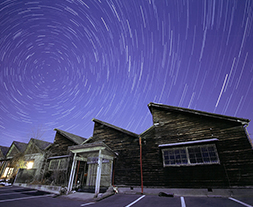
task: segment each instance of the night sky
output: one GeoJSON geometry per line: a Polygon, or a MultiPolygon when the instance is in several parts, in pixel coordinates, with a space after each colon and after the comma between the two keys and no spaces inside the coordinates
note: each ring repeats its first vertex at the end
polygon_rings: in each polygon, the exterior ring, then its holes
{"type": "MultiPolygon", "coordinates": [[[[152,117],[146,105],[150,102],[160,103],[243,118],[253,119],[253,9],[253,0],[247,0],[100,0],[1,0],[0,7],[0,145],[9,146],[14,141],[28,142],[36,130],[44,133],[42,139],[53,142],[55,133],[54,128],[58,128],[87,138],[92,136],[94,123],[92,117],[139,134],[152,126],[152,117]]],[[[249,123],[248,130],[252,137],[253,123],[249,123]]]]}

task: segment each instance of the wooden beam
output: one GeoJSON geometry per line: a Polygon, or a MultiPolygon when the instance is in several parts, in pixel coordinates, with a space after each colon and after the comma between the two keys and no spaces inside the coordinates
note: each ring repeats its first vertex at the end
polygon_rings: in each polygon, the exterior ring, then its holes
{"type": "Polygon", "coordinates": [[[69,180],[67,191],[67,193],[71,191],[73,185],[74,177],[76,166],[76,153],[74,153],[73,161],[72,164],[71,171],[70,175],[69,180]]]}
{"type": "Polygon", "coordinates": [[[99,194],[100,186],[101,177],[102,163],[101,150],[99,150],[98,163],[97,169],[96,182],[95,191],[95,195],[98,195],[99,194]]]}

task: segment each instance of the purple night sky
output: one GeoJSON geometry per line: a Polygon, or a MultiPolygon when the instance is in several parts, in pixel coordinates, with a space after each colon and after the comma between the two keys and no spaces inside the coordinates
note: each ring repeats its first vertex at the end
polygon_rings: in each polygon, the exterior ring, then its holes
{"type": "MultiPolygon", "coordinates": [[[[0,7],[0,145],[9,146],[14,141],[28,142],[33,131],[38,129],[44,132],[43,137],[45,141],[53,142],[55,133],[54,127],[88,138],[93,134],[93,117],[139,134],[152,126],[152,117],[146,105],[150,102],[160,103],[243,118],[253,119],[253,1],[247,0],[111,0],[1,0],[0,7]]],[[[248,130],[252,137],[253,123],[249,123],[248,130]]]]}

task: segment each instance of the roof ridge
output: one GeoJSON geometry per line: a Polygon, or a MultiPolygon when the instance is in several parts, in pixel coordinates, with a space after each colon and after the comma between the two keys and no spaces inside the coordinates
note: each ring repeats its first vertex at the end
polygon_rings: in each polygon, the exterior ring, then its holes
{"type": "Polygon", "coordinates": [[[77,144],[80,144],[88,138],[86,138],[82,137],[78,135],[72,134],[74,133],[67,132],[63,130],[55,128],[54,130],[65,136],[69,139],[77,144]]]}
{"type": "Polygon", "coordinates": [[[135,137],[139,137],[139,135],[135,133],[128,130],[124,129],[120,127],[118,127],[116,126],[103,121],[93,118],[92,121],[99,123],[106,126],[117,130],[130,135],[135,137]]]}
{"type": "Polygon", "coordinates": [[[211,117],[216,118],[224,119],[232,121],[241,122],[243,124],[247,124],[251,121],[248,119],[235,117],[233,116],[229,116],[215,113],[192,109],[180,107],[167,105],[163,104],[150,102],[148,105],[149,108],[152,113],[151,108],[152,106],[155,107],[174,110],[190,113],[192,113],[198,115],[202,115],[211,117]]]}
{"type": "Polygon", "coordinates": [[[29,142],[32,141],[33,141],[33,142],[40,150],[44,150],[49,146],[52,144],[53,144],[53,143],[46,141],[38,139],[32,138],[31,138],[29,142]]]}

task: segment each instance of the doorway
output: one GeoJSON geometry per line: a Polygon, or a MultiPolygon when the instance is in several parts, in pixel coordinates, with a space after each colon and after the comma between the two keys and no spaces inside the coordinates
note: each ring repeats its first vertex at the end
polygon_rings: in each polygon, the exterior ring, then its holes
{"type": "Polygon", "coordinates": [[[75,189],[77,191],[81,191],[86,185],[87,179],[87,175],[88,167],[87,162],[83,161],[77,161],[76,172],[74,181],[73,185],[73,189],[75,189]]]}

